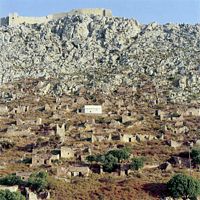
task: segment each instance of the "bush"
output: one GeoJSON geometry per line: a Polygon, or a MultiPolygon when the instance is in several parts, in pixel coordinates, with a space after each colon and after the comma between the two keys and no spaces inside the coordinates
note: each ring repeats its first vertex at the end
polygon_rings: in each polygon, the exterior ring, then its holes
{"type": "Polygon", "coordinates": [[[35,173],[31,174],[31,175],[28,180],[28,185],[34,190],[38,191],[38,192],[42,191],[46,189],[48,185],[48,180],[47,182],[48,174],[45,172],[39,172],[35,173]]]}
{"type": "Polygon", "coordinates": [[[8,190],[0,190],[0,199],[3,200],[25,200],[25,198],[21,193],[17,192],[11,192],[8,190]]]}
{"type": "Polygon", "coordinates": [[[109,154],[105,156],[105,159],[103,163],[103,167],[105,171],[110,172],[111,172],[115,169],[118,162],[118,159],[111,154],[109,154]]]}
{"type": "Polygon", "coordinates": [[[96,156],[94,155],[90,155],[86,157],[86,160],[91,163],[95,161],[96,163],[96,156]]]}
{"type": "Polygon", "coordinates": [[[129,157],[130,156],[129,149],[125,148],[121,149],[116,149],[108,151],[107,153],[103,155],[99,154],[95,155],[90,155],[86,157],[86,160],[91,163],[94,162],[101,163],[103,166],[104,170],[108,172],[112,172],[116,167],[119,162],[123,160],[127,160],[129,157]]]}
{"type": "Polygon", "coordinates": [[[2,178],[0,178],[0,185],[5,185],[10,186],[17,185],[21,185],[23,181],[22,181],[21,177],[14,175],[8,175],[2,178]]]}
{"type": "Polygon", "coordinates": [[[131,164],[130,165],[130,169],[134,170],[138,170],[144,166],[144,158],[140,157],[138,158],[133,158],[131,164]]]}
{"type": "Polygon", "coordinates": [[[177,174],[167,183],[167,187],[169,192],[172,197],[177,198],[182,198],[186,199],[188,198],[195,199],[200,193],[200,182],[192,177],[182,174],[177,174]]]}
{"type": "Polygon", "coordinates": [[[111,154],[112,155],[118,159],[118,162],[121,162],[123,160],[127,160],[129,158],[130,154],[128,149],[124,148],[123,149],[119,149],[111,150],[105,155],[107,155],[111,154]]]}
{"type": "Polygon", "coordinates": [[[192,149],[191,153],[191,157],[194,164],[199,165],[200,163],[200,149],[199,148],[197,149],[192,149]]]}

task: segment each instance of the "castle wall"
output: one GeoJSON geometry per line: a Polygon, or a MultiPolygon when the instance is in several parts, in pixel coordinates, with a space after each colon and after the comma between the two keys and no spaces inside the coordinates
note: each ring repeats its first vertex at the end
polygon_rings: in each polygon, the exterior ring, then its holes
{"type": "Polygon", "coordinates": [[[52,17],[54,20],[62,18],[68,16],[68,15],[67,11],[65,14],[65,12],[63,13],[57,13],[52,15],[52,17]]]}
{"type": "Polygon", "coordinates": [[[80,14],[85,15],[98,15],[103,16],[112,17],[112,11],[108,9],[97,8],[94,8],[90,9],[75,9],[69,12],[57,13],[55,14],[42,17],[31,17],[19,16],[17,13],[9,14],[9,16],[4,18],[0,18],[0,26],[7,25],[18,25],[23,23],[30,24],[38,24],[47,23],[52,20],[57,20],[57,19],[65,17],[69,15],[76,15],[80,14]]]}
{"type": "Polygon", "coordinates": [[[103,16],[112,17],[112,11],[108,9],[96,8],[93,8],[89,9],[76,9],[69,12],[69,15],[77,14],[90,15],[98,15],[103,16]]]}
{"type": "Polygon", "coordinates": [[[9,15],[9,20],[8,24],[11,25],[16,25],[24,23],[30,24],[34,24],[38,23],[39,24],[44,23],[48,23],[53,18],[52,15],[50,15],[43,17],[28,17],[20,16],[16,14],[13,14],[9,15]]]}

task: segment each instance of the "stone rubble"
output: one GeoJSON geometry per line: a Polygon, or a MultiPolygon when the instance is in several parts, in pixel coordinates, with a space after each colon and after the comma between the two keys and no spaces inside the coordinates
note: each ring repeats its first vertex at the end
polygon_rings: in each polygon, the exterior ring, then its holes
{"type": "MultiPolygon", "coordinates": [[[[125,85],[129,88],[137,89],[143,87],[147,80],[155,86],[155,94],[167,98],[167,101],[176,102],[190,102],[191,100],[199,102],[200,98],[200,66],[199,62],[200,58],[200,25],[178,24],[169,24],[160,25],[155,22],[147,25],[140,24],[135,20],[116,17],[107,17],[91,15],[73,15],[57,20],[51,21],[47,24],[39,24],[31,25],[25,24],[14,26],[0,27],[0,86],[18,80],[24,80],[29,78],[42,79],[42,81],[35,87],[40,95],[51,94],[58,96],[73,93],[77,91],[83,86],[89,89],[101,89],[103,93],[108,93],[115,90],[119,87],[125,85]]],[[[6,93],[0,92],[0,96],[8,99],[17,98],[26,93],[21,85],[22,94],[13,94],[9,91],[6,93]]]]}

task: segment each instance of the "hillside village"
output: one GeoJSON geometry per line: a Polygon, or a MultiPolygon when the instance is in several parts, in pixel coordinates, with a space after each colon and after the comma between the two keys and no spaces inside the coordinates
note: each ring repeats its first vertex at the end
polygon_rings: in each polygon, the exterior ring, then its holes
{"type": "Polygon", "coordinates": [[[69,16],[43,24],[23,24],[15,27],[7,26],[0,28],[0,75],[1,79],[0,96],[0,179],[12,174],[22,179],[26,184],[9,186],[1,185],[0,189],[7,189],[25,194],[27,200],[48,199],[54,200],[61,199],[114,199],[137,199],[173,199],[168,196],[165,184],[176,173],[184,172],[199,179],[199,165],[195,163],[191,153],[193,149],[200,147],[200,98],[199,94],[200,72],[199,58],[200,40],[200,25],[159,25],[155,23],[147,25],[141,25],[135,20],[95,15],[76,15],[69,16]],[[49,175],[48,187],[36,190],[29,186],[32,174],[43,171],[49,175]],[[141,166],[133,165],[138,159],[142,162],[141,166]],[[180,38],[177,43],[177,34],[180,38]]]}

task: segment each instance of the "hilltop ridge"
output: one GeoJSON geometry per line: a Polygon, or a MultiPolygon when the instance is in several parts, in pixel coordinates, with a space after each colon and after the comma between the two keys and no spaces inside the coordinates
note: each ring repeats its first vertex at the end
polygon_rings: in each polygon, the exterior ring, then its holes
{"type": "Polygon", "coordinates": [[[200,96],[199,79],[200,67],[199,63],[200,39],[200,25],[178,24],[169,24],[161,25],[154,23],[144,25],[139,23],[133,19],[128,19],[117,17],[109,17],[90,15],[72,15],[56,20],[51,21],[46,24],[39,24],[31,25],[27,24],[14,27],[0,27],[0,84],[10,83],[17,80],[22,80],[26,78],[44,78],[46,85],[50,84],[48,92],[57,95],[76,92],[79,88],[83,86],[89,89],[101,89],[103,93],[108,93],[115,90],[120,86],[124,86],[137,89],[143,87],[146,82],[150,82],[155,88],[155,93],[161,97],[165,98],[169,101],[187,101],[196,100],[198,103],[200,96]]]}

